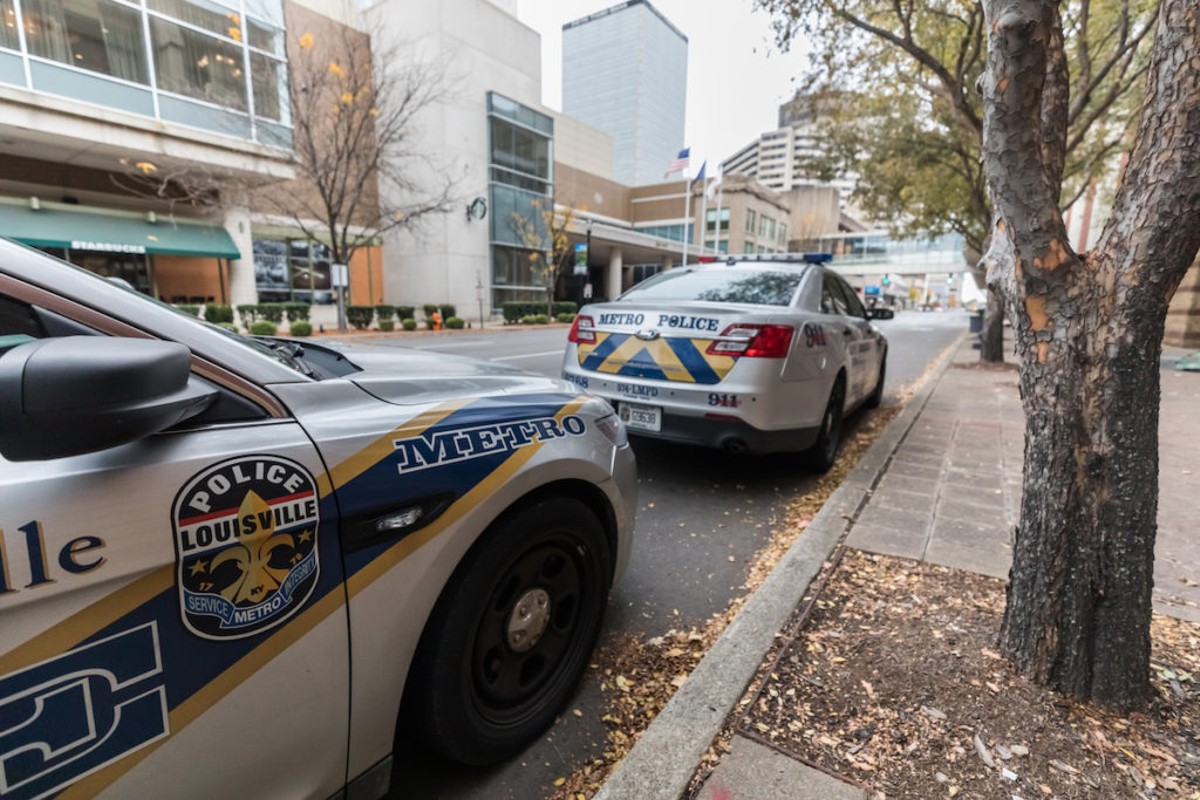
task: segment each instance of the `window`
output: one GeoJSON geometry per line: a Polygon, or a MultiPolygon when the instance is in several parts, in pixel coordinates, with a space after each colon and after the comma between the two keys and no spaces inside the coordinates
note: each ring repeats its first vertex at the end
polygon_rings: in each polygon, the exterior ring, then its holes
{"type": "Polygon", "coordinates": [[[821,307],[821,313],[843,315],[850,315],[849,303],[845,297],[839,280],[832,273],[824,272],[823,277],[821,307]]]}
{"type": "Polygon", "coordinates": [[[157,81],[160,89],[215,103],[241,111],[249,110],[243,66],[242,48],[234,44],[158,18],[151,18],[151,29],[157,81]]]}
{"type": "Polygon", "coordinates": [[[255,116],[281,122],[281,112],[286,106],[286,70],[283,63],[251,51],[250,58],[255,116]]]}
{"type": "Polygon", "coordinates": [[[767,229],[767,236],[768,240],[774,240],[776,237],[776,222],[773,218],[767,220],[768,224],[767,229]]]}
{"type": "Polygon", "coordinates": [[[834,275],[835,282],[839,285],[846,300],[850,315],[865,318],[866,312],[855,290],[843,279],[840,276],[834,275]]]}
{"type": "MultiPolygon", "coordinates": [[[[718,214],[717,209],[709,209],[706,214],[706,232],[712,233],[716,227],[718,214]]],[[[728,231],[729,227],[730,213],[730,209],[726,207],[720,209],[720,228],[722,232],[728,231]]]]}
{"type": "Polygon", "coordinates": [[[331,286],[331,258],[329,248],[324,244],[302,240],[292,241],[253,239],[253,253],[257,290],[261,302],[292,302],[328,303],[333,301],[331,286]]]}
{"type": "Polygon", "coordinates": [[[751,209],[747,209],[746,226],[745,231],[752,235],[756,232],[756,212],[751,209]]]}
{"type": "MultiPolygon", "coordinates": [[[[139,11],[105,0],[25,0],[22,6],[29,50],[34,55],[86,70],[141,84],[149,83],[139,11]]],[[[4,8],[6,20],[11,9],[4,8]]]]}
{"type": "Polygon", "coordinates": [[[622,301],[640,302],[647,301],[667,301],[678,302],[701,301],[757,304],[789,307],[806,272],[799,269],[774,271],[757,268],[722,267],[714,269],[682,269],[665,272],[631,290],[622,297],[622,301]]]}
{"type": "Polygon", "coordinates": [[[19,40],[16,28],[16,18],[13,0],[0,0],[0,47],[19,49],[19,40]]]}
{"type": "Polygon", "coordinates": [[[787,235],[787,226],[785,222],[781,222],[779,226],[779,237],[778,242],[786,248],[788,242],[787,235]]]}
{"type": "Polygon", "coordinates": [[[766,216],[760,216],[759,220],[758,235],[760,237],[765,237],[766,235],[768,219],[766,216]]]}

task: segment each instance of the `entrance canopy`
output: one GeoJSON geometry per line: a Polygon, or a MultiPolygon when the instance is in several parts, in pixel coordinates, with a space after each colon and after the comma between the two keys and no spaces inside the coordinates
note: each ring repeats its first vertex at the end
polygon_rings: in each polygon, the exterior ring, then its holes
{"type": "Polygon", "coordinates": [[[39,211],[25,204],[0,204],[0,236],[33,246],[117,253],[181,255],[237,259],[241,256],[229,234],[222,227],[163,219],[153,223],[144,216],[122,216],[78,210],[42,207],[39,211]]]}

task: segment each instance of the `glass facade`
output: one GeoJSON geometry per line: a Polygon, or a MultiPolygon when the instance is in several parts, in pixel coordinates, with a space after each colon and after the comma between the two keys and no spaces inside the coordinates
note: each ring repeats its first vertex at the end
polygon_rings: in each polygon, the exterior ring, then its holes
{"type": "Polygon", "coordinates": [[[258,295],[260,302],[308,302],[322,304],[333,302],[330,249],[322,243],[303,240],[279,240],[254,238],[253,243],[253,254],[258,295]]]}
{"type": "Polygon", "coordinates": [[[531,256],[539,248],[529,239],[545,232],[544,210],[553,208],[553,119],[496,93],[488,93],[489,133],[489,191],[490,197],[489,230],[492,254],[492,308],[498,308],[504,301],[545,300],[545,287],[538,282],[533,272],[531,256]]]}
{"type": "Polygon", "coordinates": [[[130,0],[0,0],[0,48],[9,48],[28,60],[28,70],[0,70],[0,80],[30,89],[225,134],[289,147],[290,141],[282,0],[145,0],[144,4],[130,0]],[[26,51],[22,53],[17,20],[23,29],[26,51]],[[260,119],[264,124],[261,133],[255,123],[260,119]]]}

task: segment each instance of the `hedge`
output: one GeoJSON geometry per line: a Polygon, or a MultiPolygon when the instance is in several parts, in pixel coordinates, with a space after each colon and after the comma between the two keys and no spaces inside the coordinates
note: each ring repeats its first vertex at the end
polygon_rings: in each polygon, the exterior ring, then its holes
{"type": "Polygon", "coordinates": [[[410,317],[404,317],[401,322],[401,323],[405,331],[411,331],[416,329],[418,323],[414,318],[410,317]]]}
{"type": "Polygon", "coordinates": [[[243,304],[236,307],[238,316],[244,328],[250,329],[253,323],[258,320],[261,314],[259,305],[255,304],[243,304]]]}
{"type": "Polygon", "coordinates": [[[204,316],[205,320],[214,324],[218,324],[222,323],[231,324],[234,322],[234,310],[230,305],[218,304],[206,304],[204,311],[204,316]]]}
{"type": "Polygon", "coordinates": [[[278,331],[276,323],[265,320],[259,320],[251,323],[249,329],[251,334],[257,336],[271,336],[276,335],[278,331]]]}
{"type": "Polygon", "coordinates": [[[200,306],[194,305],[181,304],[175,306],[176,309],[193,317],[199,317],[200,313],[200,306]]]}
{"type": "Polygon", "coordinates": [[[311,305],[307,303],[295,302],[288,302],[283,304],[283,307],[289,322],[306,321],[310,320],[311,305]]]}
{"type": "Polygon", "coordinates": [[[548,324],[549,318],[546,314],[535,314],[527,315],[520,320],[524,324],[548,324]]]}
{"type": "Polygon", "coordinates": [[[396,320],[393,318],[388,318],[386,319],[379,319],[377,323],[379,330],[383,332],[390,332],[394,331],[396,320]]]}
{"type": "Polygon", "coordinates": [[[465,322],[462,318],[455,316],[447,318],[444,325],[449,329],[460,329],[464,328],[465,322]]]}
{"type": "Polygon", "coordinates": [[[561,323],[565,323],[569,324],[573,323],[576,315],[573,313],[561,313],[556,316],[557,321],[561,323]]]}
{"type": "Polygon", "coordinates": [[[306,337],[312,335],[312,324],[306,320],[295,320],[290,323],[289,327],[289,331],[292,336],[301,337],[306,337]]]}
{"type": "MultiPolygon", "coordinates": [[[[501,307],[505,323],[511,323],[520,321],[527,316],[545,314],[546,310],[546,303],[542,301],[511,301],[502,303],[501,307]]],[[[557,301],[552,304],[552,313],[557,317],[564,314],[570,314],[574,316],[578,309],[578,304],[570,301],[557,301]]]]}
{"type": "Polygon", "coordinates": [[[395,306],[397,316],[402,320],[409,319],[415,319],[415,306],[395,306]]]}
{"type": "Polygon", "coordinates": [[[262,303],[257,306],[257,313],[263,320],[271,322],[277,325],[283,321],[284,315],[284,305],[280,303],[262,303]]]}
{"type": "Polygon", "coordinates": [[[370,324],[374,315],[374,307],[362,305],[348,305],[345,310],[348,322],[357,329],[362,330],[366,329],[370,324]]]}
{"type": "Polygon", "coordinates": [[[384,304],[374,305],[374,308],[377,320],[381,323],[385,321],[394,321],[396,313],[396,306],[384,304]]]}

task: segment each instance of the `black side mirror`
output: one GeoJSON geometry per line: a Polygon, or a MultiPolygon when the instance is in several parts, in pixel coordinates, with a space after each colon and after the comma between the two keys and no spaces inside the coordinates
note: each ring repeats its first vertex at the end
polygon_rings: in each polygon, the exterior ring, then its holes
{"type": "Polygon", "coordinates": [[[877,320],[890,319],[894,318],[894,312],[891,308],[881,307],[875,307],[866,309],[868,319],[877,320]]]}
{"type": "Polygon", "coordinates": [[[216,398],[216,391],[190,379],[190,351],[182,345],[164,341],[94,336],[72,336],[46,339],[20,345],[0,355],[0,454],[10,461],[46,460],[95,452],[134,441],[167,428],[202,411],[216,398]]]}

